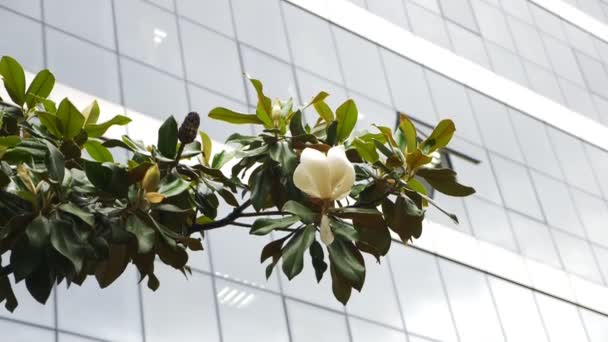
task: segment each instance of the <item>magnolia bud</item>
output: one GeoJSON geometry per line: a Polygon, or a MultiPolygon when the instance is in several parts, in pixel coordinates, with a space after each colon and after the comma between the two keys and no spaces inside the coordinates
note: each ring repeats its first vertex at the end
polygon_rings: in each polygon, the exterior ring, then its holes
{"type": "Polygon", "coordinates": [[[198,131],[200,123],[200,118],[198,113],[194,112],[190,112],[186,117],[180,127],[178,133],[178,138],[182,144],[187,144],[193,142],[196,138],[198,131]]]}
{"type": "Polygon", "coordinates": [[[280,124],[281,112],[281,106],[278,99],[277,99],[273,102],[272,106],[272,110],[271,117],[273,122],[275,126],[278,126],[280,124]]]}
{"type": "Polygon", "coordinates": [[[142,180],[142,187],[146,193],[150,192],[154,192],[158,189],[160,182],[160,172],[159,168],[157,164],[149,167],[144,176],[142,180]]]}

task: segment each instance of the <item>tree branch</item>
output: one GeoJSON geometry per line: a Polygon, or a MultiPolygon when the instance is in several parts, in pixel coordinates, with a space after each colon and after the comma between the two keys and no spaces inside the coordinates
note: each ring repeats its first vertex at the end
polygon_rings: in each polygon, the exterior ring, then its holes
{"type": "Polygon", "coordinates": [[[0,276],[6,276],[12,273],[13,272],[13,268],[12,265],[8,265],[0,268],[0,276]]]}
{"type": "Polygon", "coordinates": [[[229,214],[225,217],[219,220],[213,222],[202,224],[193,224],[188,231],[188,236],[196,232],[199,232],[211,230],[223,227],[230,224],[240,217],[244,210],[248,208],[251,204],[251,200],[248,200],[240,206],[236,208],[229,214]]]}

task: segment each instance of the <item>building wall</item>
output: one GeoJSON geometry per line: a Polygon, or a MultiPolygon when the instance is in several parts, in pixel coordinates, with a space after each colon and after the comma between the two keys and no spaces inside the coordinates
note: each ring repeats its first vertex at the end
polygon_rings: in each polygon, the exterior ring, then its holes
{"type": "MultiPolygon", "coordinates": [[[[80,288],[59,286],[46,306],[37,305],[17,286],[21,301],[15,315],[0,311],[0,331],[11,341],[354,341],[465,342],[474,341],[575,341],[602,342],[608,339],[608,201],[608,152],[585,138],[538,120],[538,113],[524,113],[513,103],[487,95],[481,85],[473,88],[430,69],[423,60],[408,59],[391,48],[352,33],[353,27],[340,27],[286,0],[0,0],[0,54],[16,56],[31,73],[49,67],[61,83],[57,96],[68,96],[81,106],[98,97],[107,116],[124,111],[135,120],[127,132],[116,129],[111,134],[127,134],[151,142],[156,140],[156,127],[170,113],[181,119],[190,109],[204,113],[218,105],[244,111],[251,108],[255,97],[242,76],[243,71],[263,80],[269,94],[304,103],[319,90],[328,90],[333,107],[348,98],[355,98],[362,114],[361,127],[373,123],[393,125],[398,110],[430,125],[442,118],[454,118],[458,129],[453,147],[476,161],[452,155],[451,162],[464,182],[474,185],[479,193],[464,200],[439,196],[439,201],[459,216],[462,224],[456,226],[431,209],[422,239],[409,248],[395,244],[382,266],[367,258],[368,277],[362,294],[355,293],[346,309],[333,299],[328,276],[317,286],[310,265],[291,283],[278,271],[266,282],[258,257],[267,237],[252,237],[238,227],[210,233],[205,252],[192,255],[193,276],[189,280],[159,265],[160,290],[155,294],[138,284],[135,269],[107,290],[100,291],[93,280],[80,288]]],[[[601,130],[608,122],[608,42],[527,0],[358,0],[355,4],[417,35],[522,86],[572,112],[572,120],[587,118],[601,130]]],[[[235,128],[203,118],[202,127],[217,141],[223,141],[235,128]]],[[[356,11],[342,0],[332,0],[356,11]]],[[[583,10],[587,1],[577,0],[583,10]]]]}

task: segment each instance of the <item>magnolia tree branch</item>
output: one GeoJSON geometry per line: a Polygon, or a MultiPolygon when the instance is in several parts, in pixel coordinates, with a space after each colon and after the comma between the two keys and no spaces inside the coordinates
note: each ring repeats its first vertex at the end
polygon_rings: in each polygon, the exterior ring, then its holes
{"type": "Polygon", "coordinates": [[[0,270],[0,276],[3,276],[11,274],[13,271],[13,266],[11,265],[6,265],[8,266],[1,267],[0,270]]]}

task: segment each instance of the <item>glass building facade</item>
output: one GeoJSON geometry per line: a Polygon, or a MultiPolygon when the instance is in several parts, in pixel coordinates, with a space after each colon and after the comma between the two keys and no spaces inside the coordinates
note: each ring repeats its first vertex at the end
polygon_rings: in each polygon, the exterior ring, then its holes
{"type": "MultiPolygon", "coordinates": [[[[278,271],[267,281],[258,259],[266,237],[252,237],[239,226],[212,232],[206,242],[206,251],[191,255],[192,276],[187,280],[175,271],[158,265],[161,288],[155,293],[138,284],[135,268],[109,288],[101,291],[92,279],[80,287],[57,286],[47,306],[36,304],[21,285],[16,287],[20,305],[14,314],[0,310],[0,329],[4,342],[167,341],[281,341],[522,342],[608,342],[608,135],[599,143],[527,111],[503,98],[428,66],[423,58],[409,56],[354,30],[381,22],[392,23],[395,31],[443,48],[449,59],[473,63],[524,93],[542,97],[568,112],[571,122],[583,121],[600,132],[608,132],[608,38],[583,25],[587,21],[608,31],[608,3],[603,0],[568,0],[564,8],[584,19],[574,22],[542,5],[551,1],[527,0],[308,0],[356,13],[362,20],[349,27],[327,19],[327,14],[302,5],[306,0],[0,0],[0,55],[16,56],[30,73],[48,67],[58,78],[57,97],[67,96],[82,107],[97,97],[106,116],[124,112],[135,120],[126,130],[116,129],[110,133],[154,142],[160,121],[171,114],[180,119],[191,109],[204,114],[217,105],[247,112],[254,105],[255,97],[243,76],[244,71],[264,81],[268,94],[304,103],[320,90],[328,90],[332,107],[351,97],[359,105],[362,126],[375,123],[393,126],[400,111],[423,123],[433,124],[443,118],[453,118],[458,129],[449,161],[464,182],[475,186],[478,194],[465,200],[437,195],[438,201],[460,217],[461,225],[454,225],[437,212],[430,209],[422,239],[407,247],[395,244],[381,266],[369,257],[366,284],[345,309],[333,298],[329,276],[317,285],[310,265],[291,283],[278,271]]],[[[201,128],[221,142],[235,129],[204,117],[201,128]]]]}

